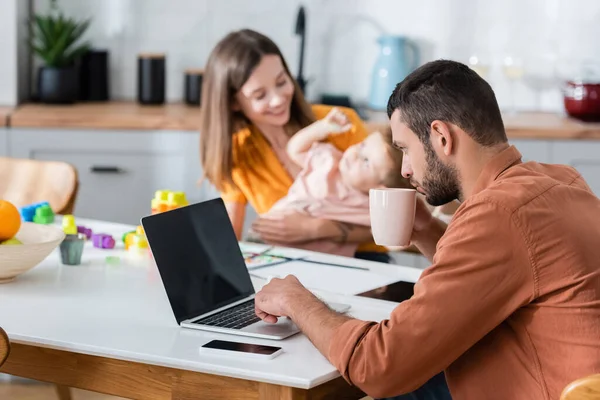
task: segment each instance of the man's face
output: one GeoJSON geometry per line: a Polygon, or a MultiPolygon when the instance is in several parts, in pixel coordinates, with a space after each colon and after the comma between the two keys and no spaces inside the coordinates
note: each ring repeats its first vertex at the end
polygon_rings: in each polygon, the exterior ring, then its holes
{"type": "Polygon", "coordinates": [[[394,144],[403,152],[402,175],[409,180],[416,189],[425,196],[427,202],[434,206],[442,205],[459,198],[460,188],[457,169],[453,166],[444,164],[437,155],[430,144],[424,145],[413,131],[401,121],[398,109],[391,116],[391,127],[394,144]]]}

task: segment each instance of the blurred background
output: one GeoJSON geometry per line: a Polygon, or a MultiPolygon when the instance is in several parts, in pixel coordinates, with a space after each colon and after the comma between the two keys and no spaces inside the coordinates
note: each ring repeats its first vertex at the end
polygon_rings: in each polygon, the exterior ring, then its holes
{"type": "MultiPolygon", "coordinates": [[[[564,111],[562,87],[565,81],[593,73],[600,61],[597,39],[600,35],[600,3],[596,0],[508,0],[497,2],[478,0],[425,0],[421,1],[375,0],[257,0],[253,1],[163,0],[60,0],[56,3],[65,15],[79,20],[90,19],[89,27],[82,36],[93,48],[108,51],[111,99],[135,99],[137,91],[137,56],[143,53],[160,53],[166,56],[166,101],[183,101],[184,71],[193,68],[203,68],[212,46],[229,31],[247,27],[265,33],[280,46],[293,72],[299,73],[301,34],[297,34],[296,25],[299,8],[305,6],[305,34],[306,41],[303,76],[308,80],[307,95],[312,102],[322,100],[324,95],[342,96],[356,104],[368,103],[373,83],[374,67],[382,50],[378,39],[386,35],[401,36],[416,46],[418,55],[407,45],[402,55],[407,68],[438,58],[448,58],[472,64],[492,85],[503,109],[556,111],[564,111]]],[[[35,98],[38,58],[31,56],[27,44],[27,19],[30,15],[50,13],[51,0],[0,0],[0,49],[4,57],[0,67],[0,105],[12,105],[35,98]]]]}

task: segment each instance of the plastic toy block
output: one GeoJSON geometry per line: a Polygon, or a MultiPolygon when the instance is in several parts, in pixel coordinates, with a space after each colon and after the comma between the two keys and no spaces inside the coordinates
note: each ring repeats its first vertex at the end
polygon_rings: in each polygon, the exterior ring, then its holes
{"type": "Polygon", "coordinates": [[[77,232],[85,235],[88,240],[91,239],[92,234],[93,232],[91,228],[88,228],[84,226],[77,226],[77,232]]]}
{"type": "Polygon", "coordinates": [[[44,224],[50,224],[54,222],[55,215],[49,205],[41,205],[35,209],[35,214],[33,218],[33,223],[44,224]]]}
{"type": "Polygon", "coordinates": [[[65,234],[69,235],[73,235],[78,233],[77,227],[75,223],[75,219],[73,215],[67,215],[63,216],[62,224],[62,228],[65,234]]]}
{"type": "Polygon", "coordinates": [[[40,202],[31,204],[20,208],[20,213],[23,220],[23,221],[28,222],[34,222],[34,218],[37,209],[43,206],[45,206],[49,207],[49,203],[45,201],[44,202],[40,202]]]}
{"type": "Polygon", "coordinates": [[[115,241],[113,237],[109,235],[105,234],[92,234],[92,242],[94,247],[104,249],[113,249],[115,246],[115,241]]]}

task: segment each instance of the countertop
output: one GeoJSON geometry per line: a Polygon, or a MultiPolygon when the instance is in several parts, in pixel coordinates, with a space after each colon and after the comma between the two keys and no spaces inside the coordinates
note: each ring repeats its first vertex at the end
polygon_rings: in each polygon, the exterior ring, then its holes
{"type": "MultiPolygon", "coordinates": [[[[559,114],[534,112],[524,112],[513,115],[503,115],[506,132],[509,139],[534,139],[547,140],[600,139],[600,123],[585,123],[559,114]]],[[[387,114],[380,112],[373,112],[368,114],[367,124],[371,130],[379,129],[383,129],[388,125],[387,114]]]]}
{"type": "Polygon", "coordinates": [[[115,101],[104,103],[82,103],[71,105],[57,105],[25,104],[18,107],[11,115],[11,127],[79,128],[90,129],[103,129],[184,130],[199,131],[200,107],[176,103],[159,106],[143,106],[133,102],[119,102],[115,101]]]}
{"type": "Polygon", "coordinates": [[[0,127],[3,127],[8,126],[8,118],[11,113],[14,109],[15,108],[10,107],[0,106],[0,127]]]}
{"type": "MultiPolygon", "coordinates": [[[[106,103],[83,103],[66,106],[31,104],[24,104],[12,112],[9,124],[14,127],[79,128],[88,129],[164,129],[197,131],[199,127],[200,107],[181,104],[169,104],[162,106],[142,106],[134,102],[110,102],[106,103]]],[[[600,139],[600,123],[584,123],[558,114],[530,112],[504,116],[505,126],[510,139],[600,139]]],[[[387,116],[384,112],[369,112],[367,116],[367,124],[371,130],[382,129],[388,125],[387,116]]],[[[4,109],[0,108],[0,118],[4,109]]]]}

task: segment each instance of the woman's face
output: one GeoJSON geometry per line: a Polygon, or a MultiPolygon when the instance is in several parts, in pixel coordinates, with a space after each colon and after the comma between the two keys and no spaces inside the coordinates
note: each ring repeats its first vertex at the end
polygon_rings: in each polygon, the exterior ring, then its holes
{"type": "Polygon", "coordinates": [[[291,104],[294,93],[294,85],[291,78],[287,73],[279,56],[275,55],[265,55],[247,80],[235,96],[234,109],[242,112],[250,121],[256,125],[284,126],[289,121],[291,104]]]}

